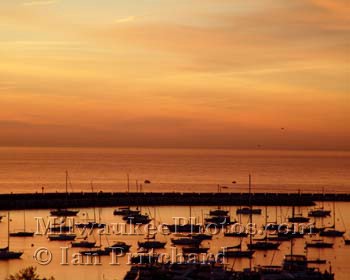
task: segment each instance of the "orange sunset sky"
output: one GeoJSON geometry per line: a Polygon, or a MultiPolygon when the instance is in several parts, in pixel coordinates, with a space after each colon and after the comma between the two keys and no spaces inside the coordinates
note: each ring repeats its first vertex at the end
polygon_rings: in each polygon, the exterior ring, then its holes
{"type": "Polygon", "coordinates": [[[345,0],[104,0],[0,0],[0,146],[101,146],[239,148],[296,149],[350,149],[350,2],[345,0]]]}

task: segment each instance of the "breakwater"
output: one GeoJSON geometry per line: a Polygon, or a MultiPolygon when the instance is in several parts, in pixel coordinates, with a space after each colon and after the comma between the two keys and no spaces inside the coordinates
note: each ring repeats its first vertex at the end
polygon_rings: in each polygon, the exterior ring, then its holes
{"type": "Polygon", "coordinates": [[[73,193],[45,193],[23,194],[0,194],[0,210],[27,209],[41,209],[60,208],[67,207],[71,208],[121,206],[134,206],[138,205],[147,206],[184,205],[212,205],[241,206],[249,205],[249,197],[253,205],[262,206],[262,205],[301,206],[309,206],[313,205],[315,201],[350,201],[350,194],[314,193],[253,193],[249,196],[249,193],[186,193],[168,192],[164,193],[156,192],[139,193],[113,192],[77,192],[73,193]]]}

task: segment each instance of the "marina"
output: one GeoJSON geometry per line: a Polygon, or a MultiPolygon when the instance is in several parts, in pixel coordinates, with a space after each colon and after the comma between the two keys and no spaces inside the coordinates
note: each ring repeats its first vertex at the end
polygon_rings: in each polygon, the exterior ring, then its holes
{"type": "MultiPolygon", "coordinates": [[[[43,246],[49,248],[53,256],[53,260],[48,266],[38,266],[40,272],[51,275],[54,270],[62,277],[76,274],[74,254],[80,253],[80,262],[97,262],[102,263],[98,271],[94,270],[88,265],[79,265],[79,275],[82,273],[86,279],[135,279],[130,275],[145,275],[149,273],[164,273],[168,270],[173,271],[176,266],[182,271],[195,268],[206,271],[216,271],[220,274],[232,277],[216,279],[260,279],[261,275],[267,275],[272,272],[281,274],[285,273],[286,259],[290,253],[292,243],[294,258],[299,258],[298,263],[304,263],[303,271],[310,271],[305,267],[315,267],[319,270],[330,274],[335,273],[335,279],[345,280],[348,270],[344,258],[338,257],[349,253],[350,247],[345,245],[345,239],[348,233],[341,237],[324,237],[320,239],[317,234],[307,234],[303,237],[289,238],[279,242],[278,248],[266,247],[267,238],[275,234],[273,229],[259,231],[253,236],[251,243],[249,234],[244,237],[225,236],[225,230],[221,228],[216,231],[211,227],[192,228],[200,232],[178,232],[172,233],[166,230],[155,234],[145,227],[135,233],[133,229],[135,225],[125,223],[125,233],[121,228],[116,232],[105,230],[109,233],[99,234],[100,229],[96,227],[91,228],[92,233],[88,235],[82,233],[78,227],[74,227],[65,233],[56,233],[52,235],[40,235],[36,233],[33,237],[19,238],[11,238],[11,248],[15,251],[23,250],[23,254],[20,259],[0,262],[0,278],[5,276],[7,272],[14,271],[19,262],[37,265],[33,257],[36,247],[43,246]],[[188,262],[174,264],[170,267],[164,260],[169,261],[174,253],[178,261],[189,259],[185,256],[192,257],[188,262]],[[217,255],[225,258],[225,264],[216,261],[217,255]],[[110,265],[114,253],[117,265],[110,265]],[[261,246],[249,249],[249,244],[260,244],[261,246]],[[67,265],[61,266],[62,254],[67,265]],[[247,268],[251,269],[251,273],[247,274],[247,268]],[[142,260],[142,266],[136,259],[142,260]],[[201,263],[195,265],[195,259],[201,263]],[[203,256],[208,263],[203,263],[203,256]],[[243,276],[244,271],[246,278],[238,278],[243,276]]],[[[154,217],[156,212],[157,224],[174,224],[173,214],[188,219],[188,207],[178,206],[166,206],[150,207],[143,207],[142,212],[148,214],[151,219],[149,224],[150,228],[154,227],[154,217]]],[[[350,206],[347,202],[340,202],[335,204],[338,214],[341,218],[336,220],[336,227],[345,232],[350,226],[350,218],[347,214],[350,206]]],[[[101,222],[106,225],[123,224],[123,216],[114,215],[115,207],[96,208],[101,214],[101,222]]],[[[36,216],[50,217],[49,210],[26,210],[27,226],[28,230],[36,231],[37,226],[36,216]]],[[[292,215],[293,207],[283,206],[278,206],[277,217],[274,217],[274,211],[267,212],[270,218],[280,223],[288,223],[288,217],[292,215]]],[[[191,214],[195,225],[204,225],[202,218],[203,212],[208,214],[215,208],[211,206],[191,206],[191,214]]],[[[323,223],[325,228],[333,226],[333,203],[325,202],[325,208],[331,211],[330,218],[315,217],[311,222],[317,225],[323,223]]],[[[227,205],[221,207],[231,219],[241,220],[242,224],[249,223],[249,216],[236,217],[236,211],[240,207],[227,205]]],[[[23,212],[15,209],[11,214],[11,227],[20,226],[23,222],[23,212]]],[[[266,211],[263,206],[261,215],[254,216],[253,221],[257,225],[257,229],[263,228],[266,222],[266,211]]],[[[80,208],[77,217],[69,217],[79,225],[84,216],[78,216],[83,212],[92,216],[95,210],[91,208],[80,208]]],[[[6,240],[7,214],[3,213],[4,218],[0,225],[0,240],[6,240]]],[[[300,213],[305,215],[319,205],[314,206],[300,206],[300,213]]],[[[130,210],[136,210],[136,206],[130,206],[130,210]]],[[[314,278],[318,279],[332,279],[334,278],[314,278]]],[[[6,245],[2,242],[2,248],[6,245]]]]}

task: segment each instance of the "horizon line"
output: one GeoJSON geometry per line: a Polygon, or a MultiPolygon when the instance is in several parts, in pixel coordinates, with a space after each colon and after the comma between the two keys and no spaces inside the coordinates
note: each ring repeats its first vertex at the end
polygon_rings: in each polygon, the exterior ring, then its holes
{"type": "Polygon", "coordinates": [[[307,148],[285,148],[259,147],[261,148],[255,147],[240,147],[242,148],[236,147],[197,147],[189,146],[185,147],[163,146],[158,147],[148,146],[118,146],[108,145],[104,146],[98,145],[0,145],[0,148],[63,148],[70,148],[93,149],[91,148],[98,149],[144,149],[155,150],[153,149],[162,150],[167,150],[165,149],[174,150],[225,150],[248,151],[303,151],[308,152],[306,151],[313,152],[350,152],[350,149],[341,149],[333,148],[335,149],[323,148],[313,148],[315,149],[307,148]]]}

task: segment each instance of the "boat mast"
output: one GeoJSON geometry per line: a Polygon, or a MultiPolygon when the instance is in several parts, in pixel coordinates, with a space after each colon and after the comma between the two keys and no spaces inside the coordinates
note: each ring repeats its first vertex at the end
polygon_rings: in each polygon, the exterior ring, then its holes
{"type": "Polygon", "coordinates": [[[66,208],[68,205],[68,170],[65,171],[66,175],[65,185],[66,191],[66,206],[67,204],[66,208]]]}
{"type": "Polygon", "coordinates": [[[268,207],[269,206],[265,205],[265,236],[264,238],[267,243],[267,231],[266,229],[267,225],[268,221],[267,223],[268,218],[268,214],[267,210],[268,212],[268,207]]]}
{"type": "Polygon", "coordinates": [[[129,173],[127,173],[127,191],[129,194],[130,190],[130,182],[129,173]]]}
{"type": "Polygon", "coordinates": [[[335,209],[336,211],[335,206],[335,201],[333,201],[333,224],[332,228],[336,229],[335,228],[336,220],[335,214],[336,216],[336,212],[335,209]]]}
{"type": "Polygon", "coordinates": [[[8,252],[10,249],[10,213],[8,210],[8,227],[7,238],[7,242],[8,252]]]}
{"type": "Polygon", "coordinates": [[[190,204],[189,209],[189,221],[192,226],[192,208],[190,204]]]}
{"type": "Polygon", "coordinates": [[[66,169],[66,181],[65,185],[66,189],[66,195],[68,195],[68,172],[66,169]]]}
{"type": "MultiPolygon", "coordinates": [[[[94,221],[96,224],[96,212],[95,209],[96,211],[95,207],[96,209],[95,204],[94,202],[93,212],[94,216],[94,221]]],[[[93,186],[93,182],[92,179],[90,184],[91,186],[92,194],[94,191],[93,186]]]]}
{"type": "Polygon", "coordinates": [[[321,206],[323,211],[324,207],[324,201],[325,189],[323,185],[322,190],[323,196],[322,203],[321,205],[323,206],[321,206]]]}
{"type": "MultiPolygon", "coordinates": [[[[249,174],[249,218],[250,226],[252,227],[253,219],[252,210],[251,192],[251,174],[249,174]]],[[[250,247],[252,246],[252,228],[250,229],[249,239],[250,247]]],[[[249,264],[250,272],[252,269],[252,258],[249,258],[249,264]]]]}
{"type": "MultiPolygon", "coordinates": [[[[138,193],[139,186],[138,185],[138,181],[137,179],[135,183],[136,185],[136,192],[138,193]]],[[[140,210],[140,214],[141,212],[141,206],[140,208],[138,204],[136,209],[139,210],[140,210]]]]}
{"type": "Polygon", "coordinates": [[[26,222],[25,209],[23,214],[24,218],[24,233],[26,230],[26,222]]]}
{"type": "Polygon", "coordinates": [[[275,211],[275,222],[277,226],[278,223],[278,206],[276,206],[275,211]]]}
{"type": "MultiPolygon", "coordinates": [[[[221,186],[222,185],[218,184],[218,193],[221,193],[221,186]]],[[[221,205],[219,203],[218,208],[219,209],[221,209],[221,205]]]]}

